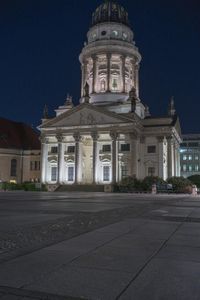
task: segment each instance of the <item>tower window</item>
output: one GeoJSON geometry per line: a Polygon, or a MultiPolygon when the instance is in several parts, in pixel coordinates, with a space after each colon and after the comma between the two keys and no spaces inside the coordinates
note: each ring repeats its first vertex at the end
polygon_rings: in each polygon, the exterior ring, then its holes
{"type": "Polygon", "coordinates": [[[102,31],[101,34],[103,36],[105,36],[107,32],[106,31],[102,31]]]}

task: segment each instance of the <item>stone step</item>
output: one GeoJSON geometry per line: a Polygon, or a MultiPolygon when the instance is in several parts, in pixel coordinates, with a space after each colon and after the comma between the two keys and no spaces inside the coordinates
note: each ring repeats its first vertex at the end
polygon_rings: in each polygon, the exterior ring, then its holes
{"type": "Polygon", "coordinates": [[[104,185],[96,185],[90,184],[92,185],[86,184],[73,184],[71,185],[60,185],[56,190],[56,192],[70,192],[74,191],[81,192],[104,192],[104,185]]]}

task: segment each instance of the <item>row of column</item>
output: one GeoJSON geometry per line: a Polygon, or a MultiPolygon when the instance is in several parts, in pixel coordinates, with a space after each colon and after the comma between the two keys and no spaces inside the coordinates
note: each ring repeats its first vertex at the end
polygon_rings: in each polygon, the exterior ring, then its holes
{"type": "MultiPolygon", "coordinates": [[[[137,96],[139,97],[139,64],[135,63],[135,59],[132,59],[132,68],[133,72],[134,84],[135,87],[137,92],[137,96]]],[[[107,88],[106,92],[110,92],[111,90],[110,82],[111,74],[111,60],[112,56],[111,52],[106,54],[107,60],[107,88]]],[[[96,55],[92,55],[91,57],[93,61],[93,74],[92,89],[92,93],[96,93],[95,88],[97,77],[97,66],[98,56],[96,55]]],[[[83,97],[84,91],[84,87],[88,77],[88,73],[87,66],[88,63],[87,58],[82,64],[81,68],[82,70],[82,95],[83,97]]],[[[122,92],[125,93],[126,83],[125,69],[126,63],[126,57],[125,55],[121,55],[122,69],[122,75],[121,73],[122,79],[122,92]]]]}
{"type": "MultiPolygon", "coordinates": [[[[63,137],[60,135],[57,136],[58,146],[57,177],[58,183],[61,184],[62,182],[62,177],[64,169],[64,146],[63,137]]],[[[117,171],[117,145],[118,133],[114,132],[111,132],[110,135],[112,142],[112,183],[116,183],[117,175],[116,177],[117,171]]],[[[75,142],[75,178],[74,183],[76,184],[80,182],[79,170],[80,162],[80,146],[81,136],[78,132],[73,135],[75,142]]],[[[42,149],[41,153],[42,151],[41,175],[41,179],[42,183],[46,183],[46,169],[48,157],[48,146],[46,138],[42,138],[44,139],[41,139],[42,149]]],[[[98,159],[97,154],[97,148],[98,140],[99,136],[97,132],[93,132],[92,131],[91,136],[93,140],[93,181],[94,185],[97,181],[96,179],[97,169],[97,163],[98,159]]]]}

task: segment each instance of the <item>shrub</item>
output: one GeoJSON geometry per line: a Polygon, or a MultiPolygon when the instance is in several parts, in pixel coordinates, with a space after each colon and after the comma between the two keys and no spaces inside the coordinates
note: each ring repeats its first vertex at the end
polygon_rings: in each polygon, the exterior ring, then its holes
{"type": "Polygon", "coordinates": [[[128,177],[123,178],[121,182],[119,183],[118,187],[119,191],[123,192],[127,192],[139,190],[141,185],[141,182],[136,178],[132,176],[128,176],[128,177]]]}
{"type": "Polygon", "coordinates": [[[151,191],[152,187],[153,183],[154,184],[158,185],[166,183],[162,178],[155,176],[148,176],[144,178],[141,184],[141,188],[145,191],[151,191]]]}
{"type": "Polygon", "coordinates": [[[191,192],[192,182],[186,178],[182,177],[171,177],[173,178],[169,178],[167,181],[170,185],[171,183],[173,187],[173,191],[177,192],[178,193],[187,193],[191,192]]]}
{"type": "Polygon", "coordinates": [[[200,175],[191,175],[193,176],[189,176],[187,179],[191,181],[192,183],[193,184],[197,186],[199,189],[200,187],[200,175]]]}

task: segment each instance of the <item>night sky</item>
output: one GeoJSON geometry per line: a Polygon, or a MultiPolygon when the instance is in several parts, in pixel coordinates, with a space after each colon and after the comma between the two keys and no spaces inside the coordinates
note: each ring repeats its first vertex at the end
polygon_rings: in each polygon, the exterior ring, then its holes
{"type": "MultiPolygon", "coordinates": [[[[75,103],[78,104],[80,96],[80,66],[78,58],[86,38],[86,34],[91,24],[91,16],[95,8],[104,0],[0,0],[0,97],[1,109],[0,116],[8,119],[25,122],[36,126],[40,124],[44,105],[48,103],[50,115],[53,115],[56,108],[64,103],[67,93],[72,95],[75,103]]],[[[135,34],[135,41],[143,57],[140,74],[140,97],[143,102],[149,105],[152,115],[165,115],[170,97],[174,95],[176,108],[180,119],[183,133],[195,133],[200,132],[200,7],[199,0],[121,0],[119,1],[128,11],[131,24],[135,34]]]]}

